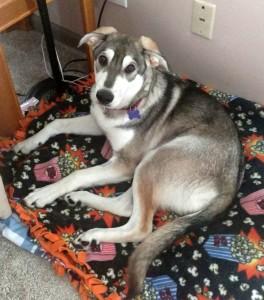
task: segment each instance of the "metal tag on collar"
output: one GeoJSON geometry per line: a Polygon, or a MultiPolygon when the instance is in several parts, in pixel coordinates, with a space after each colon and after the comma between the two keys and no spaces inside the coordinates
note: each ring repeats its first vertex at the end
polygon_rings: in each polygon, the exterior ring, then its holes
{"type": "Polygon", "coordinates": [[[141,118],[140,111],[136,108],[130,108],[128,111],[128,116],[130,120],[136,119],[140,119],[141,118]]]}

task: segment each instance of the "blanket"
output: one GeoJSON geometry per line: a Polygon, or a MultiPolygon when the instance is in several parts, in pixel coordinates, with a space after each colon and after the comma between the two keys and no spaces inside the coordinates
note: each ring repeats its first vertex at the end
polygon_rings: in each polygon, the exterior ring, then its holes
{"type": "MultiPolygon", "coordinates": [[[[0,229],[3,235],[22,247],[50,261],[58,275],[67,275],[72,285],[79,291],[81,299],[125,299],[127,291],[127,264],[129,256],[137,245],[133,243],[104,243],[93,245],[89,251],[85,251],[74,244],[74,239],[81,233],[91,228],[100,227],[110,228],[119,226],[127,222],[127,218],[81,206],[80,202],[70,207],[62,197],[43,208],[28,208],[23,202],[23,198],[33,190],[59,180],[77,169],[88,168],[106,161],[109,157],[109,146],[103,136],[95,137],[62,134],[54,137],[28,155],[16,154],[12,151],[12,146],[17,142],[36,133],[55,118],[71,118],[89,113],[90,101],[89,94],[93,79],[91,75],[88,80],[80,82],[67,90],[62,95],[42,100],[36,109],[29,112],[21,122],[21,128],[16,132],[15,139],[9,139],[0,142],[2,168],[1,172],[13,212],[12,216],[7,220],[0,222],[0,229]]],[[[237,127],[246,159],[244,180],[232,206],[221,219],[197,229],[178,239],[155,259],[149,268],[141,298],[153,300],[186,299],[245,299],[264,300],[264,227],[263,223],[264,203],[264,108],[257,104],[238,97],[217,91],[193,82],[197,86],[212,95],[224,105],[237,127]]],[[[90,192],[107,197],[119,195],[130,187],[131,182],[123,182],[119,184],[100,186],[86,189],[90,192]]],[[[169,211],[157,211],[153,221],[155,229],[174,218],[174,214],[169,211]]]]}

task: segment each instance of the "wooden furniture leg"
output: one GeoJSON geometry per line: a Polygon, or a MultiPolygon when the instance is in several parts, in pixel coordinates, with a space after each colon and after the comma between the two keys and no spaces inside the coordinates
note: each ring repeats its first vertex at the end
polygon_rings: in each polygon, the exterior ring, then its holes
{"type": "MultiPolygon", "coordinates": [[[[95,30],[96,28],[95,17],[95,13],[93,0],[81,0],[81,9],[83,18],[83,22],[84,32],[87,33],[95,30]]],[[[91,49],[90,49],[87,44],[87,47],[88,67],[89,71],[93,72],[94,68],[93,61],[93,57],[91,49]]]]}
{"type": "Polygon", "coordinates": [[[31,24],[30,17],[26,17],[26,18],[13,25],[4,31],[8,32],[11,31],[12,31],[16,29],[25,31],[29,31],[32,30],[32,26],[31,24]]]}
{"type": "MultiPolygon", "coordinates": [[[[0,0],[0,32],[1,32],[7,29],[18,22],[31,15],[37,8],[36,1],[34,0],[0,0]]],[[[46,0],[47,4],[53,0],[46,0]]]]}
{"type": "Polygon", "coordinates": [[[12,213],[11,208],[8,201],[7,196],[5,192],[5,191],[3,183],[1,175],[0,178],[0,219],[4,219],[8,218],[11,214],[12,213]]]}
{"type": "Polygon", "coordinates": [[[5,59],[3,50],[0,45],[0,89],[1,93],[0,94],[0,137],[9,137],[14,135],[15,131],[19,126],[19,120],[23,117],[18,101],[12,82],[11,76],[5,59]]]}

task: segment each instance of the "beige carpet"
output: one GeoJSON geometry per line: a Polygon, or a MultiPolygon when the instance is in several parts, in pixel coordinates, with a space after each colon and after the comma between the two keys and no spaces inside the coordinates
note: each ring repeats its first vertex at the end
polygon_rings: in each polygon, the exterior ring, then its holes
{"type": "MultiPolygon", "coordinates": [[[[43,60],[41,45],[42,36],[39,32],[31,31],[26,32],[24,31],[15,30],[7,33],[0,33],[0,43],[3,47],[8,64],[13,80],[16,92],[20,94],[26,94],[33,85],[48,77],[43,60]]],[[[80,58],[86,58],[84,53],[76,49],[71,48],[61,43],[56,42],[56,47],[62,66],[71,59],[80,58]]],[[[75,63],[69,67],[83,71],[86,71],[86,62],[82,63],[75,63]]],[[[44,51],[46,59],[47,61],[48,59],[46,51],[44,51]]],[[[44,42],[44,50],[46,49],[44,42]]]]}
{"type": "MultiPolygon", "coordinates": [[[[0,236],[0,300],[69,300],[79,299],[79,295],[70,285],[66,277],[60,278],[55,275],[50,265],[47,261],[25,251],[6,240],[0,236]]],[[[41,34],[33,31],[28,32],[18,31],[12,31],[12,32],[0,34],[0,43],[4,48],[17,93],[24,94],[36,83],[42,79],[48,78],[43,65],[41,47],[40,49],[41,34]]],[[[63,64],[71,59],[84,57],[83,53],[59,43],[57,43],[57,49],[63,64]]]]}

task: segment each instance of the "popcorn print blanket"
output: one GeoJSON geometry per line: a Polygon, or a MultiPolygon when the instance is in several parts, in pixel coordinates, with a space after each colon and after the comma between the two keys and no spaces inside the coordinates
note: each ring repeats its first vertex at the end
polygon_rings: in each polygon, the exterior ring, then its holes
{"type": "MultiPolygon", "coordinates": [[[[79,249],[72,243],[76,236],[82,232],[95,227],[115,227],[127,222],[125,218],[78,205],[69,206],[62,198],[44,208],[29,208],[24,205],[23,199],[30,191],[56,181],[77,169],[90,167],[103,162],[111,156],[111,150],[104,137],[61,135],[52,138],[43,145],[28,155],[16,155],[11,151],[14,143],[34,134],[56,118],[69,118],[89,113],[89,89],[94,79],[91,77],[65,92],[62,96],[40,101],[37,109],[30,111],[21,122],[21,128],[16,133],[14,140],[5,140],[0,142],[1,156],[1,172],[4,179],[7,193],[14,213],[9,220],[0,223],[0,231],[8,227],[18,235],[23,235],[23,242],[20,246],[49,260],[57,273],[61,275],[67,274],[72,285],[79,291],[81,299],[125,299],[127,291],[126,276],[128,258],[137,244],[120,244],[104,243],[92,246],[88,252],[79,249]]],[[[216,91],[204,86],[198,86],[211,94],[225,106],[238,129],[246,160],[244,181],[232,206],[222,218],[207,226],[199,228],[177,240],[165,251],[153,261],[147,275],[141,299],[159,300],[188,299],[197,300],[208,299],[221,300],[219,299],[259,300],[264,299],[264,155],[264,108],[259,105],[238,97],[216,91]]],[[[130,187],[130,181],[118,184],[90,188],[90,192],[109,197],[122,193],[130,187]]],[[[170,211],[158,211],[153,221],[155,227],[161,226],[174,217],[170,211]]]]}

